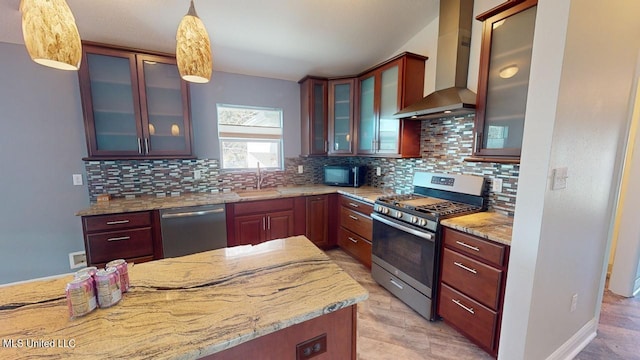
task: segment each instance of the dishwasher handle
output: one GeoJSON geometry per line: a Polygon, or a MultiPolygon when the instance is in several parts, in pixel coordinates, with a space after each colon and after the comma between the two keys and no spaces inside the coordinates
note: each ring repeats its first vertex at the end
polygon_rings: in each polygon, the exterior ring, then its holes
{"type": "Polygon", "coordinates": [[[223,208],[215,208],[217,209],[205,210],[195,211],[191,211],[175,213],[164,213],[160,216],[164,219],[178,218],[189,217],[203,216],[206,215],[220,213],[224,213],[225,209],[223,208]]]}

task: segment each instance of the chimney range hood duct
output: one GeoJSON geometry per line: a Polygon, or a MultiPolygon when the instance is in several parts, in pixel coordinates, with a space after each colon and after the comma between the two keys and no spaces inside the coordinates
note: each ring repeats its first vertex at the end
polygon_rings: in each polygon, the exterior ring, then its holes
{"type": "Polygon", "coordinates": [[[467,81],[470,47],[471,31],[473,12],[473,0],[440,0],[439,27],[436,70],[436,91],[416,102],[402,109],[392,116],[395,118],[428,119],[465,115],[475,112],[476,94],[467,88],[467,81]]]}

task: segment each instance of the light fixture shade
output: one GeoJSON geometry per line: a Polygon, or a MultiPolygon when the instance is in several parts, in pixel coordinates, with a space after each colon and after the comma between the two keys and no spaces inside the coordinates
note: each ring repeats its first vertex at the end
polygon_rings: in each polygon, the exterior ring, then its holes
{"type": "Polygon", "coordinates": [[[82,56],[82,49],[81,40],[76,26],[74,17],[65,0],[21,0],[20,9],[22,16],[22,28],[25,45],[32,60],[42,65],[65,70],[78,70],[82,56]]]}
{"type": "Polygon", "coordinates": [[[519,68],[516,64],[512,64],[507,66],[506,66],[499,70],[499,75],[501,78],[508,79],[514,76],[518,73],[519,69],[519,68]]]}
{"type": "Polygon", "coordinates": [[[212,59],[210,41],[204,25],[195,12],[193,1],[192,1],[188,12],[181,21],[178,27],[176,37],[176,58],[180,76],[186,81],[198,83],[206,83],[210,80],[212,72],[212,59]]]}

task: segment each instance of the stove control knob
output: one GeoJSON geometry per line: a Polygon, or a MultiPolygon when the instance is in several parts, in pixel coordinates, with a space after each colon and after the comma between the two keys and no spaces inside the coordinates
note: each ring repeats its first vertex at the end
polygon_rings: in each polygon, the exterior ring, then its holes
{"type": "Polygon", "coordinates": [[[399,211],[394,215],[398,218],[402,218],[403,217],[403,213],[399,211]]]}
{"type": "Polygon", "coordinates": [[[387,214],[389,213],[389,209],[385,207],[382,208],[382,212],[383,214],[387,214]]]}
{"type": "Polygon", "coordinates": [[[420,219],[419,224],[421,226],[425,226],[427,225],[427,221],[424,219],[420,219]]]}
{"type": "Polygon", "coordinates": [[[414,223],[414,224],[418,222],[418,218],[414,216],[411,217],[411,222],[414,223]]]}

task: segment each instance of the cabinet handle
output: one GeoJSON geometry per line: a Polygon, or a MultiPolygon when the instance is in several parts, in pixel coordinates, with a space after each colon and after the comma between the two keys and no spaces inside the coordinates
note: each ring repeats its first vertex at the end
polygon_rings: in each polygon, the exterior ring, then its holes
{"type": "Polygon", "coordinates": [[[266,217],[263,217],[263,230],[266,230],[266,217]]]}
{"type": "Polygon", "coordinates": [[[355,216],[351,215],[349,215],[350,218],[357,221],[358,219],[359,221],[359,218],[355,216]]]}
{"type": "Polygon", "coordinates": [[[142,153],[142,143],[141,138],[137,138],[138,142],[138,151],[141,155],[142,153]]]}
{"type": "Polygon", "coordinates": [[[395,286],[399,288],[401,290],[403,290],[403,286],[397,282],[393,279],[390,279],[390,283],[391,283],[395,286]]]}
{"type": "Polygon", "coordinates": [[[474,274],[477,274],[477,270],[470,268],[466,266],[461,263],[457,262],[454,262],[455,265],[465,270],[474,274]]]}
{"type": "Polygon", "coordinates": [[[145,138],[145,151],[148,155],[149,151],[149,139],[147,138],[145,138]]]}
{"type": "Polygon", "coordinates": [[[479,251],[481,250],[478,247],[472,246],[463,242],[459,241],[456,241],[456,244],[458,244],[462,246],[472,250],[480,252],[479,251]]]}
{"type": "Polygon", "coordinates": [[[356,243],[357,245],[358,241],[358,240],[351,237],[348,237],[348,239],[354,243],[356,243]]]}
{"type": "Polygon", "coordinates": [[[359,205],[355,203],[351,202],[350,201],[349,205],[356,208],[359,208],[359,205]]]}
{"type": "Polygon", "coordinates": [[[329,142],[327,141],[325,141],[324,146],[324,152],[327,152],[328,150],[328,146],[329,142]]]}
{"type": "Polygon", "coordinates": [[[452,302],[459,306],[465,310],[472,314],[475,314],[474,309],[466,306],[465,305],[461,303],[461,301],[456,299],[452,299],[452,302]]]}
{"type": "Polygon", "coordinates": [[[130,236],[121,236],[123,237],[119,237],[109,238],[107,240],[108,242],[115,241],[129,240],[130,238],[130,236]]]}
{"type": "Polygon", "coordinates": [[[110,221],[105,224],[110,225],[114,225],[121,224],[125,224],[130,222],[130,220],[118,220],[116,221],[110,221]]]}
{"type": "Polygon", "coordinates": [[[267,229],[271,230],[269,229],[271,229],[271,219],[269,215],[267,218],[267,229]]]}

